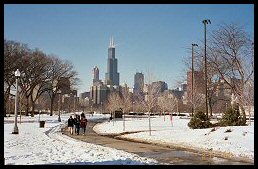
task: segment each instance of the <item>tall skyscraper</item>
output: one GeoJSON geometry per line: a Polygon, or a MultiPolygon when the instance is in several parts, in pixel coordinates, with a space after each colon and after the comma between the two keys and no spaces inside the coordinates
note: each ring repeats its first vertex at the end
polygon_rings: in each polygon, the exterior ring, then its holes
{"type": "Polygon", "coordinates": [[[108,53],[107,66],[107,73],[105,75],[105,80],[107,85],[114,85],[119,86],[119,73],[117,71],[117,59],[115,57],[115,47],[113,38],[111,38],[110,43],[110,45],[108,49],[108,53]]]}
{"type": "Polygon", "coordinates": [[[133,88],[134,93],[141,93],[143,92],[144,84],[144,77],[143,73],[136,72],[136,74],[134,76],[134,90],[133,88]]]}
{"type": "Polygon", "coordinates": [[[99,70],[97,66],[96,65],[93,69],[93,85],[97,84],[99,81],[99,70]]]}

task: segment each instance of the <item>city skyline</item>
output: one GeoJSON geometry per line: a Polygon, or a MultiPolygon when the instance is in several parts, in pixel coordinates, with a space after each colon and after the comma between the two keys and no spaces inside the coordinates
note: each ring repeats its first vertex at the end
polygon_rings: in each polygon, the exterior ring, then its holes
{"type": "Polygon", "coordinates": [[[89,90],[93,77],[91,72],[96,65],[99,69],[99,79],[104,81],[107,68],[106,62],[109,39],[112,35],[117,42],[116,51],[116,57],[119,61],[118,68],[120,75],[120,84],[127,83],[129,87],[133,87],[134,80],[134,75],[137,71],[142,72],[145,76],[148,69],[156,75],[157,81],[160,80],[167,82],[169,88],[175,87],[177,80],[182,80],[187,74],[182,74],[185,67],[182,61],[182,58],[191,54],[186,50],[194,43],[202,44],[203,35],[203,25],[201,21],[206,18],[210,19],[213,23],[206,28],[208,33],[222,23],[233,22],[239,23],[245,27],[247,32],[252,36],[254,32],[254,18],[253,5],[176,5],[173,4],[169,5],[4,5],[4,37],[9,40],[13,40],[28,44],[31,48],[38,48],[49,54],[54,54],[64,59],[70,60],[74,65],[82,82],[78,89],[78,94],[89,90]]]}

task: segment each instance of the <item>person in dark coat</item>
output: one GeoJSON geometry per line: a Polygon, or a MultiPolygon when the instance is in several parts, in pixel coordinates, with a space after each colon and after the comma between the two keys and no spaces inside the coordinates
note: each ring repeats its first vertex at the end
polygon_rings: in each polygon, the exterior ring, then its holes
{"type": "Polygon", "coordinates": [[[74,118],[74,133],[77,133],[76,128],[77,116],[75,113],[74,118]]]}
{"type": "Polygon", "coordinates": [[[83,135],[85,135],[87,123],[87,119],[84,117],[82,117],[80,124],[81,129],[83,129],[83,135]]]}
{"type": "Polygon", "coordinates": [[[79,114],[76,119],[76,122],[75,123],[77,135],[79,135],[80,127],[80,120],[81,122],[79,114]]]}
{"type": "Polygon", "coordinates": [[[68,129],[70,132],[70,134],[73,134],[73,132],[74,120],[71,115],[70,118],[68,120],[68,129]]]}
{"type": "Polygon", "coordinates": [[[85,115],[82,111],[81,116],[82,119],[84,117],[85,119],[85,115]]]}

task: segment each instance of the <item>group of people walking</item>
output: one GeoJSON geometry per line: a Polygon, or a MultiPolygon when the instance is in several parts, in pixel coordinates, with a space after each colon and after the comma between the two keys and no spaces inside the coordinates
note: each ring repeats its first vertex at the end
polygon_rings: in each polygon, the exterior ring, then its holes
{"type": "Polygon", "coordinates": [[[70,132],[70,134],[76,133],[75,134],[79,135],[80,131],[81,128],[83,132],[83,135],[85,135],[87,123],[87,118],[86,118],[84,113],[83,113],[80,115],[75,114],[73,119],[72,115],[68,120],[68,129],[70,132]]]}

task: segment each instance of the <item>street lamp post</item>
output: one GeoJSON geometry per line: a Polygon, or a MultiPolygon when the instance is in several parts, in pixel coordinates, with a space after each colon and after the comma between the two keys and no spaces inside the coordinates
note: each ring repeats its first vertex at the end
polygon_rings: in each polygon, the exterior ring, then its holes
{"type": "Polygon", "coordinates": [[[101,115],[103,112],[103,106],[102,108],[103,104],[101,101],[101,115]]]}
{"type": "Polygon", "coordinates": [[[120,108],[121,111],[122,109],[123,115],[123,131],[125,131],[125,116],[124,109],[120,108]]]}
{"type": "Polygon", "coordinates": [[[16,90],[15,105],[15,121],[14,128],[12,134],[19,134],[19,132],[17,124],[17,117],[18,103],[18,79],[20,76],[20,72],[18,68],[15,72],[16,82],[16,90]]]}
{"type": "Polygon", "coordinates": [[[132,105],[133,109],[133,114],[134,112],[134,103],[136,102],[133,102],[133,107],[132,105]]]}
{"type": "Polygon", "coordinates": [[[207,91],[208,93],[207,88],[207,64],[206,49],[206,24],[211,24],[211,21],[208,19],[206,19],[202,21],[204,25],[204,54],[205,70],[205,102],[206,114],[208,118],[208,95],[207,91]]]}
{"type": "Polygon", "coordinates": [[[9,105],[8,103],[9,107],[8,105],[9,109],[9,118],[11,115],[10,116],[11,112],[11,97],[9,97],[9,105]]]}
{"type": "Polygon", "coordinates": [[[58,103],[59,101],[58,108],[58,122],[61,122],[60,111],[61,101],[60,97],[61,99],[61,91],[56,92],[59,94],[59,99],[58,103]]]}
{"type": "Polygon", "coordinates": [[[179,114],[178,103],[178,99],[176,99],[177,107],[177,114],[179,114]]]}
{"type": "Polygon", "coordinates": [[[76,112],[76,96],[74,94],[74,112],[76,112]]]}
{"type": "Polygon", "coordinates": [[[194,88],[194,46],[199,46],[196,44],[192,44],[192,117],[194,113],[194,99],[193,95],[195,94],[193,94],[194,90],[193,92],[194,88]]]}

